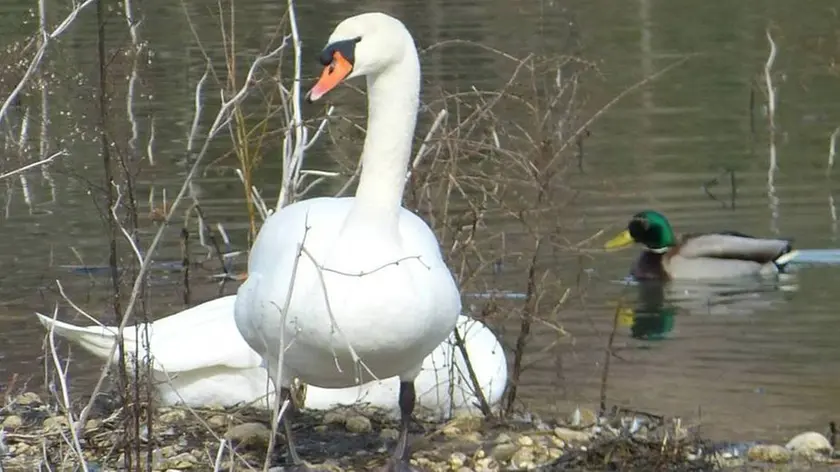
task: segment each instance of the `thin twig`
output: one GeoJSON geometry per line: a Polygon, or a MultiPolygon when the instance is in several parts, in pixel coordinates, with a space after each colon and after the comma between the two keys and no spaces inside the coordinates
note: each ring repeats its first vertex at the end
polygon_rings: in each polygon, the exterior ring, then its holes
{"type": "Polygon", "coordinates": [[[7,178],[26,171],[33,168],[46,164],[51,163],[55,158],[59,156],[63,156],[67,155],[66,151],[62,150],[55,153],[39,161],[32,163],[26,165],[22,167],[6,173],[0,175],[0,180],[7,178]]]}

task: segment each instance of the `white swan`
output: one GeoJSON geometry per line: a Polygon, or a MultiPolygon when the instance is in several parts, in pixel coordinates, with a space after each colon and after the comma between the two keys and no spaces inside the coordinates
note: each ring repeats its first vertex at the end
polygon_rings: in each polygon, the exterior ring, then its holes
{"type": "MultiPolygon", "coordinates": [[[[451,334],[461,310],[460,293],[444,261],[435,234],[418,216],[402,208],[401,204],[419,101],[420,65],[413,37],[399,20],[381,13],[367,13],[345,19],[335,28],[319,58],[325,69],[308,96],[314,102],[346,79],[366,76],[368,100],[367,133],[361,157],[361,172],[355,198],[315,198],[293,203],[269,217],[261,228],[249,255],[248,278],[238,291],[235,312],[236,323],[246,342],[265,359],[269,373],[282,395],[287,395],[291,380],[298,376],[305,384],[323,387],[349,387],[372,379],[400,376],[401,435],[386,470],[408,470],[407,431],[416,396],[413,384],[425,357],[451,334]]],[[[290,427],[291,415],[284,418],[288,452],[298,471],[307,469],[296,453],[290,427]]]]}
{"type": "MultiPolygon", "coordinates": [[[[160,402],[164,405],[186,404],[192,407],[251,405],[268,409],[273,401],[273,390],[261,359],[238,334],[233,316],[236,296],[230,295],[212,300],[149,323],[149,337],[154,364],[153,375],[160,402]]],[[[478,399],[471,382],[466,362],[453,335],[425,358],[422,369],[416,380],[419,410],[434,419],[446,420],[456,413],[476,413],[478,399]]],[[[502,347],[491,330],[477,320],[461,315],[457,327],[466,347],[467,354],[483,394],[490,406],[498,404],[507,382],[507,363],[502,347]]],[[[304,408],[318,410],[364,403],[393,414],[398,411],[396,395],[399,385],[397,376],[348,388],[330,389],[307,386],[304,408]]],[[[44,327],[73,342],[100,359],[106,359],[115,341],[117,326],[76,326],[36,313],[44,327]]],[[[124,331],[125,348],[130,352],[148,352],[137,344],[135,326],[128,326],[124,331]]]]}

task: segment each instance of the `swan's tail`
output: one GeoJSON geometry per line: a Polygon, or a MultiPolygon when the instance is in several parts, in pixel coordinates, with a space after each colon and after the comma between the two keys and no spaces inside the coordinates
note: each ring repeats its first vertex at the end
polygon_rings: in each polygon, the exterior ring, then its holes
{"type": "MultiPolygon", "coordinates": [[[[82,327],[59,321],[36,312],[40,322],[43,324],[48,331],[52,329],[56,335],[60,336],[78,345],[95,356],[103,360],[107,359],[116,340],[116,329],[111,327],[99,326],[82,327]]],[[[135,340],[124,335],[124,343],[127,352],[135,352],[135,340]]]]}

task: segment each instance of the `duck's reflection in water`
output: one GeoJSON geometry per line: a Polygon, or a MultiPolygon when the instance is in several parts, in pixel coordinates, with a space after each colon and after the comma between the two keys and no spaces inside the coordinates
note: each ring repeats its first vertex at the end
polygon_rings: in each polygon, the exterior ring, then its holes
{"type": "Polygon", "coordinates": [[[631,338],[647,340],[665,340],[675,327],[677,314],[698,316],[709,315],[746,315],[768,310],[773,306],[790,299],[798,289],[795,274],[782,274],[776,279],[759,279],[753,278],[711,282],[675,281],[666,283],[655,281],[638,282],[634,281],[629,284],[636,291],[634,301],[628,306],[620,309],[618,315],[619,325],[628,328],[631,338]]]}

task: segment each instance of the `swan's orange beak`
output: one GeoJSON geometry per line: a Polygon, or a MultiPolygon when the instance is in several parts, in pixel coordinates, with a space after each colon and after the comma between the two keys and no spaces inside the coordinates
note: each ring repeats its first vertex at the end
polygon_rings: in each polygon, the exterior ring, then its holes
{"type": "Polygon", "coordinates": [[[340,51],[333,51],[333,61],[329,65],[325,66],[319,79],[309,92],[307,98],[309,102],[314,102],[341,83],[352,71],[353,65],[344,57],[340,51]]]}

